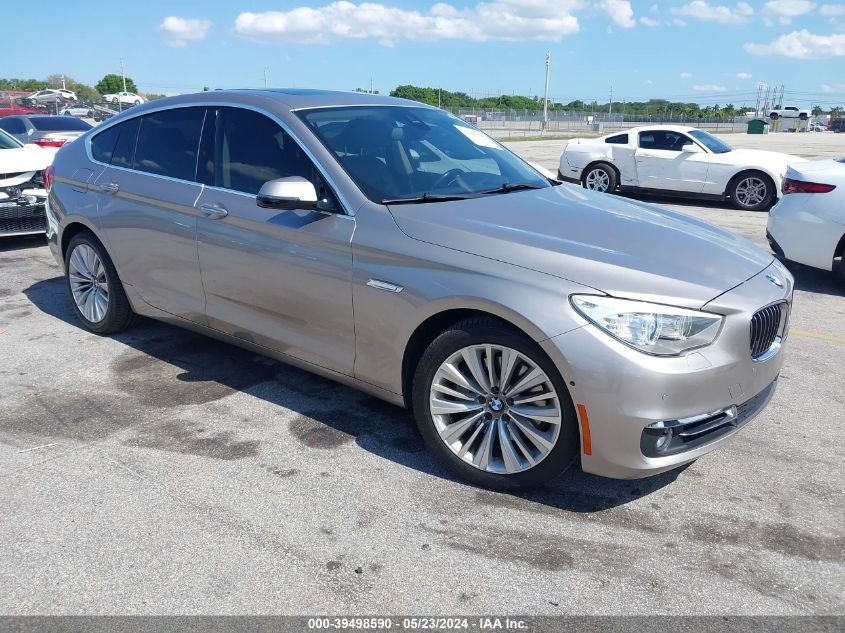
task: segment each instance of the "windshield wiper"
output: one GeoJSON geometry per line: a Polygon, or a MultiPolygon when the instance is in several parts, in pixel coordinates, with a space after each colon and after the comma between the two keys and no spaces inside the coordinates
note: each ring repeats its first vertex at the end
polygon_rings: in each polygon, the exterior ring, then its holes
{"type": "Polygon", "coordinates": [[[499,187],[492,189],[479,192],[479,195],[483,195],[503,193],[520,190],[545,188],[545,186],[532,183],[509,183],[505,182],[499,187]]]}
{"type": "Polygon", "coordinates": [[[464,200],[476,197],[476,195],[440,194],[433,194],[426,193],[417,197],[389,199],[383,199],[380,203],[385,205],[396,204],[408,204],[429,203],[450,201],[457,200],[464,200]]]}

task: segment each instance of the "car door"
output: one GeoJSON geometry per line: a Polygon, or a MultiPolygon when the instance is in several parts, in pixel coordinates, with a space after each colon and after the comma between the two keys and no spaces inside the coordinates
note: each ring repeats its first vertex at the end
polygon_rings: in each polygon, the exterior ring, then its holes
{"type": "Polygon", "coordinates": [[[222,106],[216,110],[214,126],[206,125],[197,177],[207,185],[195,205],[202,214],[198,221],[198,248],[206,301],[206,314],[210,326],[243,339],[344,374],[352,374],[354,358],[354,335],[351,280],[352,259],[351,240],[355,225],[354,218],[345,214],[298,143],[275,121],[256,110],[222,106]],[[333,212],[267,209],[256,205],[256,195],[265,181],[288,176],[300,176],[310,179],[333,212]]]}
{"type": "Polygon", "coordinates": [[[147,303],[169,314],[205,324],[205,303],[196,248],[196,231],[198,210],[193,206],[203,187],[195,181],[197,152],[205,115],[205,107],[191,107],[164,110],[131,119],[102,133],[114,136],[113,152],[107,154],[109,138],[103,139],[104,150],[96,150],[99,134],[92,140],[92,153],[95,159],[108,165],[95,180],[102,233],[123,282],[131,285],[147,303]]]}
{"type": "Polygon", "coordinates": [[[690,137],[680,132],[662,129],[656,129],[638,132],[638,146],[635,152],[635,160],[639,187],[664,190],[700,193],[706,182],[709,163],[709,154],[690,137]]]}

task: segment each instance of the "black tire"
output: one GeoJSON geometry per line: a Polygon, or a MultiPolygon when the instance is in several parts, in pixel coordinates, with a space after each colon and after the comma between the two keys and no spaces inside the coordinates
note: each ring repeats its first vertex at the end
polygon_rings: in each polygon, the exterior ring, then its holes
{"type": "Polygon", "coordinates": [[[776,198],[775,184],[771,178],[765,173],[753,170],[749,170],[736,175],[730,182],[728,186],[727,193],[734,207],[740,210],[755,211],[766,210],[772,205],[776,198]],[[742,201],[743,195],[738,191],[749,178],[758,180],[765,185],[765,193],[760,201],[753,204],[746,203],[742,201]]]}
{"type": "Polygon", "coordinates": [[[597,163],[588,167],[582,174],[582,184],[583,188],[604,193],[611,193],[615,191],[618,185],[618,180],[615,168],[606,163],[597,163]],[[606,183],[606,188],[597,188],[590,183],[593,179],[602,183],[606,183]]]}
{"type": "Polygon", "coordinates": [[[65,277],[68,294],[77,317],[85,328],[95,333],[104,335],[116,333],[127,329],[134,325],[138,318],[132,309],[112,261],[102,244],[90,231],[83,230],[72,237],[66,251],[65,258],[65,277]],[[86,245],[92,249],[102,262],[108,289],[108,301],[105,315],[100,321],[96,322],[87,319],[80,310],[74,298],[70,280],[70,260],[75,248],[81,245],[86,245]]]}
{"type": "Polygon", "coordinates": [[[138,101],[137,98],[134,102],[134,105],[139,105],[141,103],[139,99],[138,101]]]}
{"type": "Polygon", "coordinates": [[[502,491],[514,491],[537,487],[566,471],[578,458],[580,451],[580,437],[573,404],[567,388],[556,367],[538,345],[526,335],[494,318],[478,317],[465,320],[452,326],[433,341],[425,351],[416,368],[412,390],[412,403],[415,420],[428,447],[449,470],[459,477],[482,487],[502,491]],[[439,436],[429,407],[429,397],[431,386],[440,365],[451,355],[467,346],[489,344],[506,346],[526,356],[540,368],[551,381],[557,394],[561,412],[561,427],[556,444],[544,458],[533,467],[511,474],[500,474],[484,471],[464,461],[453,452],[439,436]]]}
{"type": "Polygon", "coordinates": [[[769,118],[774,121],[775,119],[776,121],[779,117],[780,116],[776,113],[771,113],[769,118]]]}

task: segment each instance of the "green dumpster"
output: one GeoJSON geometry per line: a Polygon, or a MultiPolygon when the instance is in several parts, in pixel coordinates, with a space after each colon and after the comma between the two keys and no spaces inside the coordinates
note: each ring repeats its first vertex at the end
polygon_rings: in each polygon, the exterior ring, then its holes
{"type": "Polygon", "coordinates": [[[747,127],[747,134],[767,134],[769,130],[769,124],[761,119],[753,119],[748,122],[747,127]]]}

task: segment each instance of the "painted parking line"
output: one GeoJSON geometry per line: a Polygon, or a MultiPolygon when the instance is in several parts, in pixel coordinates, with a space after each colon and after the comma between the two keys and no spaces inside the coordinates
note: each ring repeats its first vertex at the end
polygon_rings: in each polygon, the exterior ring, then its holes
{"type": "Polygon", "coordinates": [[[820,332],[808,331],[797,329],[790,329],[790,334],[800,336],[844,344],[845,344],[845,336],[831,334],[820,332]]]}

